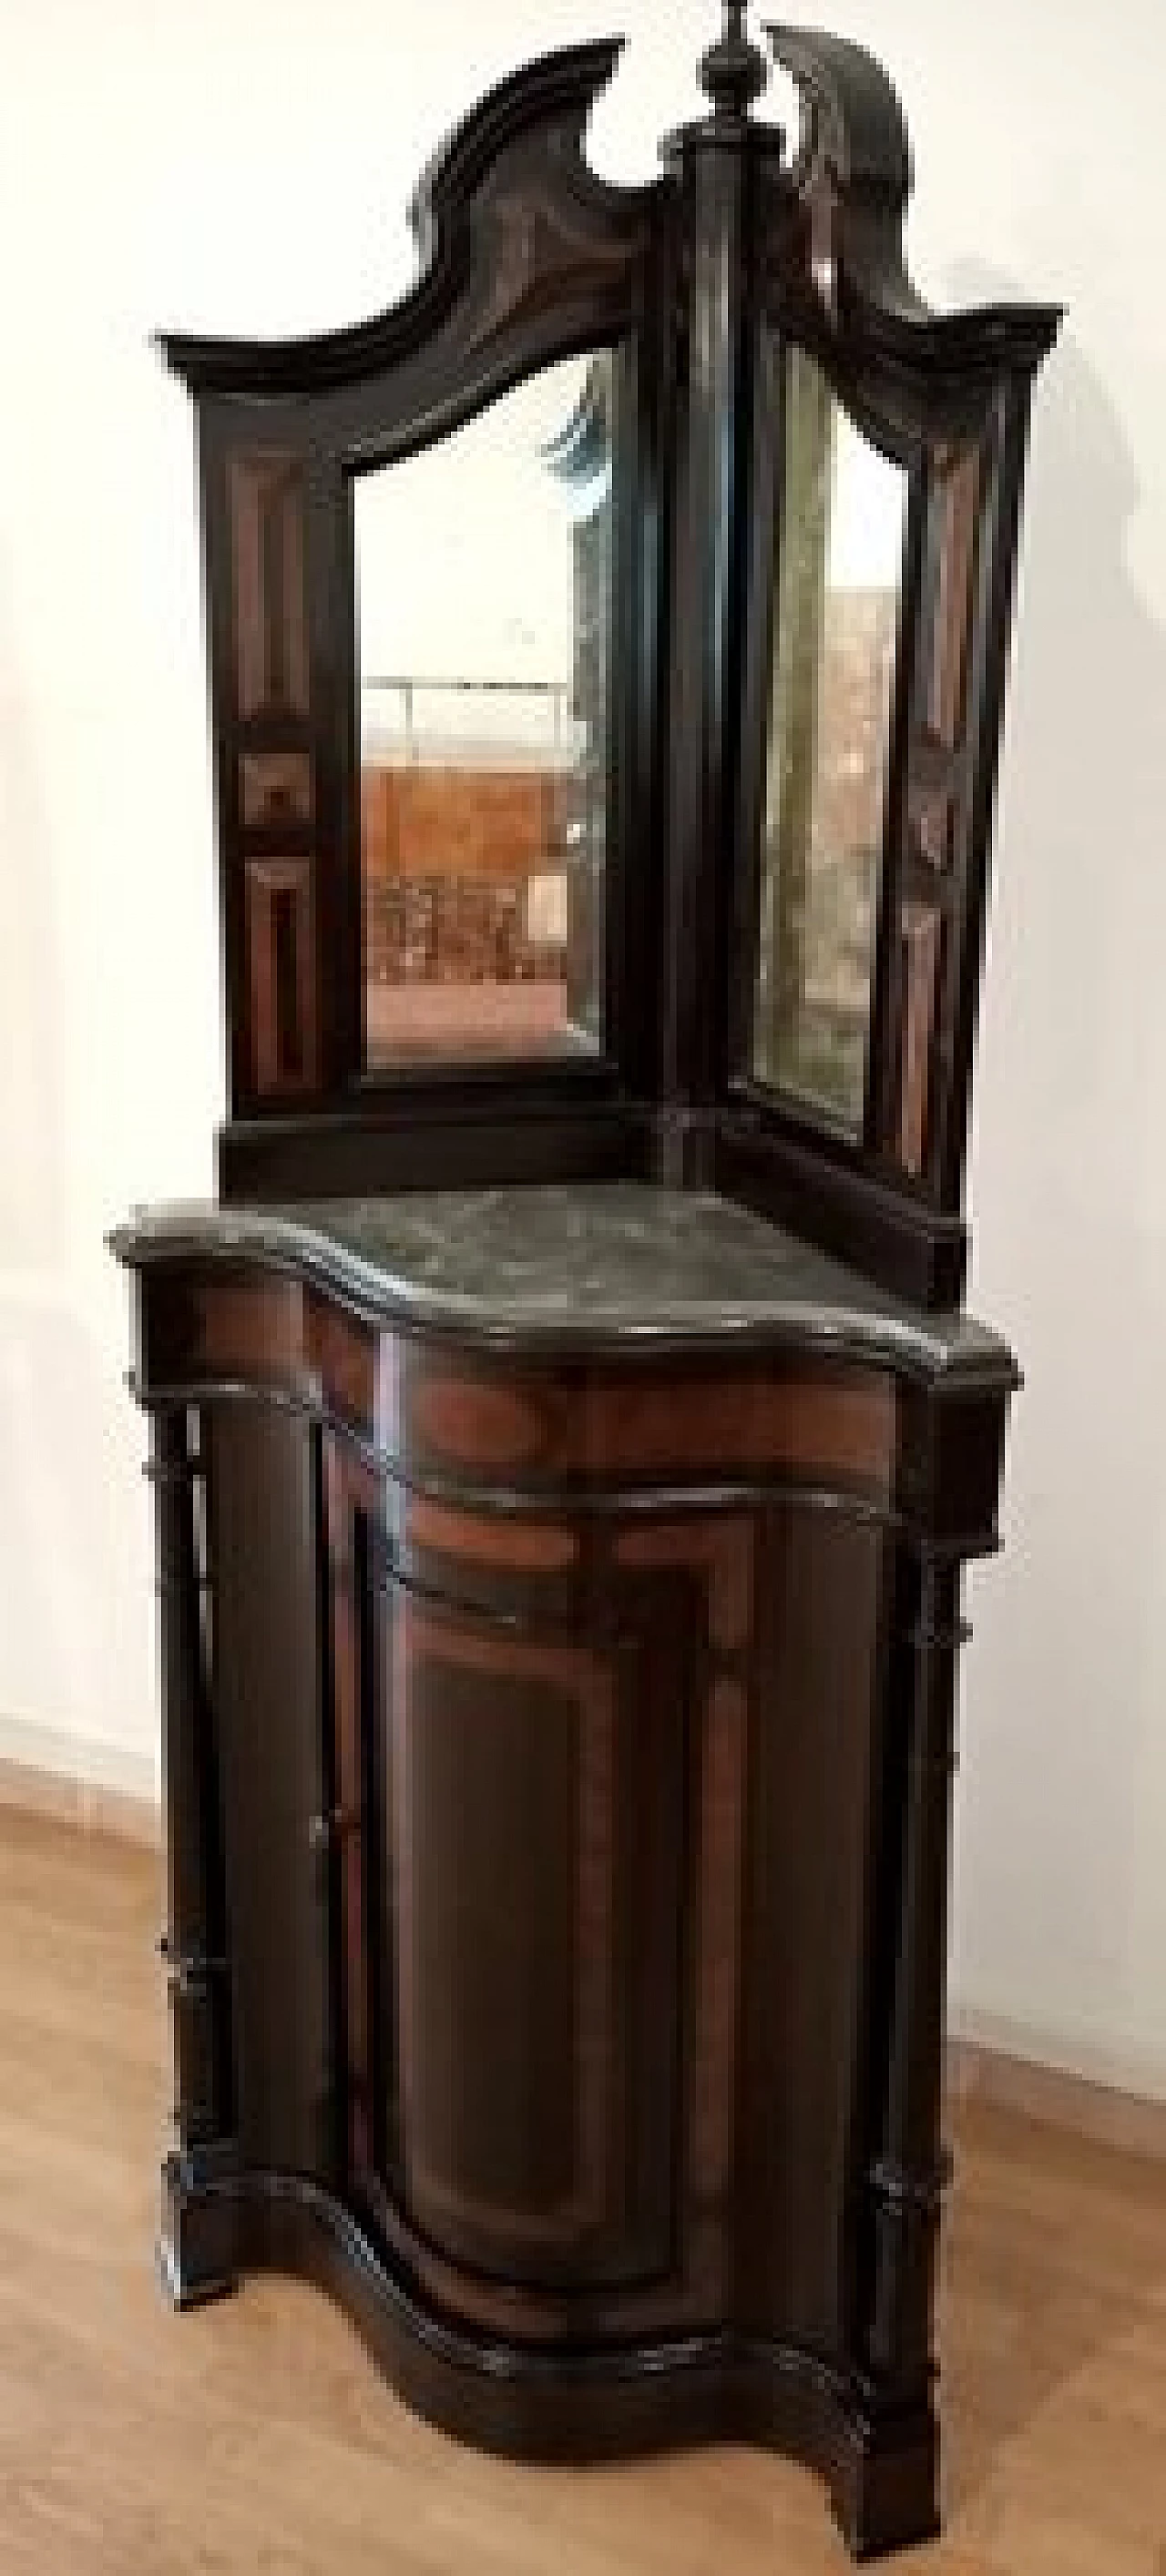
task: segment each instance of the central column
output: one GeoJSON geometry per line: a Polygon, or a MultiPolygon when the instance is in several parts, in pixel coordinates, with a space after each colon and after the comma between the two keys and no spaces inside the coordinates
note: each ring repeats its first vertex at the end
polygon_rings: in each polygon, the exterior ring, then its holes
{"type": "Polygon", "coordinates": [[[743,32],[741,7],[727,5],[725,32],[701,63],[700,80],[714,112],[682,130],[663,147],[665,164],[680,181],[685,252],[680,269],[680,392],[675,495],[667,788],[666,939],[662,1028],[663,1178],[670,1183],[708,1184],[712,1178],[709,1117],[725,1046],[724,1008],[732,866],[732,801],[739,689],[740,494],[745,458],[749,363],[747,332],[749,214],[753,172],[760,158],[782,157],[782,134],[751,124],[748,110],[767,80],[765,59],[743,32]]]}

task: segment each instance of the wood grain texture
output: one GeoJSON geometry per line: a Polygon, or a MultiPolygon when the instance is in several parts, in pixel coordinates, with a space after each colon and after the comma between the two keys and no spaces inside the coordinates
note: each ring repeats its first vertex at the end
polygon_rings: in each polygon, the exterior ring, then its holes
{"type": "MultiPolygon", "coordinates": [[[[143,1851],[6,1812],[0,1815],[0,2560],[5,2576],[41,2576],[47,2565],[84,2565],[88,2576],[227,2576],[265,2564],[284,2575],[541,2576],[553,2565],[565,2576],[650,2576],[717,2565],[723,2576],[823,2576],[844,2562],[812,2476],[773,2457],[728,2447],[581,2474],[516,2466],[459,2446],[414,2419],[373,2372],[346,2321],[307,2288],[264,2278],[229,2302],[180,2320],[169,2313],[151,2273],[155,2156],[167,2106],[166,2025],[150,1948],[161,1899],[159,1863],[143,1851]]],[[[1162,2576],[1166,2540],[1166,2204],[1159,2170],[972,2100],[956,2104],[957,2181],[941,2287],[941,2343],[951,2401],[947,2538],[910,2560],[926,2576],[1162,2576]]]]}

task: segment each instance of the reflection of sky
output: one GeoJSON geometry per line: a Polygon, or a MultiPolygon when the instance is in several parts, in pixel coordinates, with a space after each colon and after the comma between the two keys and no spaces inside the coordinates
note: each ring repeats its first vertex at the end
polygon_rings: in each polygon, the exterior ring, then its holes
{"type": "Polygon", "coordinates": [[[905,472],[869,446],[841,407],[835,407],[835,454],[832,484],[827,578],[829,589],[868,589],[897,590],[900,578],[908,478],[905,472]]]}
{"type": "Polygon", "coordinates": [[[542,450],[563,430],[579,404],[591,362],[586,358],[557,365],[526,381],[452,436],[402,462],[355,478],[354,491],[362,674],[570,683],[574,658],[572,520],[581,498],[551,472],[542,450]]]}

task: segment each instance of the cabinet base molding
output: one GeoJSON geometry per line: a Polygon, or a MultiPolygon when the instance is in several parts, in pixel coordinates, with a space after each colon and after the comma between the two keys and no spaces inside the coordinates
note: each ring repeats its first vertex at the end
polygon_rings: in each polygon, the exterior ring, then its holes
{"type": "Polygon", "coordinates": [[[871,2556],[937,2535],[938,2427],[929,2392],[910,2406],[880,2406],[875,2392],[806,2350],[713,2332],[554,2352],[506,2342],[453,2324],[426,2301],[342,2203],[314,2182],[295,2176],[237,2171],[228,2150],[211,2148],[202,2156],[170,2155],[163,2166],[159,2271],[175,2307],[186,2310],[220,2298],[248,2271],[273,2270],[303,2278],[333,2295],[406,2405],[450,2435],[511,2458],[582,2465],[700,2442],[738,2439],[766,2445],[814,2470],[824,2481],[836,2521],[854,2557],[871,2556]]]}

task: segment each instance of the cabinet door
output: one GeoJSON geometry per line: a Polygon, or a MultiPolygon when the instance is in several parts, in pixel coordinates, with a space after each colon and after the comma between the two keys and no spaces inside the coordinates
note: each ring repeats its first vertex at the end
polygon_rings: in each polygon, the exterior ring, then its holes
{"type": "Polygon", "coordinates": [[[344,1813],[340,1887],[351,2167],[427,2245],[454,2265],[528,2290],[621,2289],[665,2278],[674,2259],[684,1910],[683,1857],[692,1662],[688,1593],[668,1576],[630,1586],[590,1620],[559,1580],[492,1583],[493,1598],[416,1586],[377,1535],[376,1497],[332,1471],[330,1524],[348,1529],[335,1661],[338,1801],[344,1813]]]}
{"type": "Polygon", "coordinates": [[[877,1933],[877,1871],[895,1851],[895,1826],[882,1807],[892,1556],[886,1533],[875,1523],[789,1501],[776,1504],[765,1514],[759,1582],[759,1705],[751,1744],[744,1942],[751,1969],[744,2014],[738,2167],[737,2312],[744,2327],[836,2354],[854,2348],[857,2252],[867,2192],[872,2062],[887,2009],[882,1983],[894,1965],[877,1933]]]}
{"type": "Polygon", "coordinates": [[[386,1605],[381,1707],[389,1776],[382,1814],[386,1875],[392,1886],[393,1973],[396,1987],[399,2179],[413,2222],[458,2260],[533,2285],[582,2278],[594,2285],[663,2273],[670,2245],[684,1708],[665,1641],[641,1636],[606,1642],[516,1631],[472,1612],[397,1591],[386,1605]]]}

